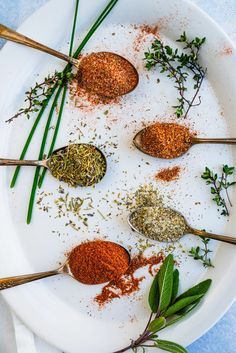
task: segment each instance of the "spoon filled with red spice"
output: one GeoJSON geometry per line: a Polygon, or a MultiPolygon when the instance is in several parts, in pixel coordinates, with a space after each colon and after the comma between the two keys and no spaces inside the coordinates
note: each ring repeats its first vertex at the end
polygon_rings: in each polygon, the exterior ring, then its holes
{"type": "Polygon", "coordinates": [[[50,48],[27,37],[18,33],[15,31],[7,27],[0,24],[0,37],[47,53],[63,60],[76,67],[78,70],[77,79],[78,77],[78,83],[81,87],[90,92],[107,98],[115,98],[129,93],[135,89],[139,81],[139,76],[135,67],[125,58],[117,54],[110,52],[102,52],[92,53],[81,59],[74,58],[50,48]]]}
{"type": "Polygon", "coordinates": [[[106,283],[119,278],[126,272],[130,264],[130,254],[123,246],[109,241],[97,240],[82,243],[74,248],[68,255],[66,262],[61,266],[54,270],[32,274],[4,278],[0,279],[0,290],[6,289],[37,280],[48,277],[61,274],[69,275],[70,276],[81,283],[88,285],[94,285],[106,283]]]}
{"type": "Polygon", "coordinates": [[[133,140],[134,145],[142,152],[151,156],[159,158],[167,159],[171,159],[179,157],[186,153],[193,145],[205,143],[220,144],[236,144],[236,138],[199,138],[194,135],[187,127],[176,123],[155,123],[143,129],[136,134],[133,140]]]}

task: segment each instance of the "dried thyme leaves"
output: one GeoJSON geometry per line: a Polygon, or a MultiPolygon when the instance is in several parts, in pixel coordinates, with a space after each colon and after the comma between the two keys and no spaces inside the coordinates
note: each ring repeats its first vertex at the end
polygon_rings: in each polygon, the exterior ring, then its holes
{"type": "Polygon", "coordinates": [[[57,179],[65,182],[70,186],[75,187],[80,186],[84,187],[93,185],[99,182],[104,176],[106,172],[106,161],[100,151],[94,146],[87,144],[71,144],[65,148],[57,151],[53,153],[48,163],[50,169],[53,176],[57,179]]]}
{"type": "Polygon", "coordinates": [[[141,233],[150,239],[167,242],[168,241],[173,241],[177,240],[181,237],[188,232],[188,227],[183,216],[177,212],[169,208],[165,208],[161,203],[157,205],[150,207],[142,207],[136,210],[132,215],[130,219],[133,226],[141,233]]]}

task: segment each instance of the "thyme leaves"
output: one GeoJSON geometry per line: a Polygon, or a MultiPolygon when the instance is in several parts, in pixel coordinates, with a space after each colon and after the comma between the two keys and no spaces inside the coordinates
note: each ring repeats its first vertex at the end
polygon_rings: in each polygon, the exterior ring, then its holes
{"type": "Polygon", "coordinates": [[[204,267],[214,267],[214,266],[210,257],[209,256],[209,255],[212,251],[209,249],[208,244],[210,240],[210,239],[205,238],[201,238],[203,244],[203,248],[199,247],[201,246],[194,247],[193,246],[189,252],[189,256],[192,257],[193,257],[194,260],[198,260],[201,261],[204,267]]]}
{"type": "Polygon", "coordinates": [[[199,62],[199,53],[202,46],[205,42],[206,38],[195,37],[192,41],[188,38],[185,32],[176,40],[176,41],[184,45],[182,53],[178,49],[174,49],[169,46],[164,44],[160,39],[155,39],[149,51],[145,53],[146,68],[149,70],[157,66],[160,68],[160,73],[166,73],[168,78],[173,79],[175,83],[175,87],[178,91],[179,95],[177,99],[178,104],[174,106],[176,116],[186,118],[191,108],[201,104],[201,97],[198,95],[207,70],[201,66],[199,62]],[[191,98],[186,98],[187,82],[191,77],[195,85],[193,85],[194,93],[191,98]],[[198,102],[196,102],[197,96],[198,98],[198,102]]]}

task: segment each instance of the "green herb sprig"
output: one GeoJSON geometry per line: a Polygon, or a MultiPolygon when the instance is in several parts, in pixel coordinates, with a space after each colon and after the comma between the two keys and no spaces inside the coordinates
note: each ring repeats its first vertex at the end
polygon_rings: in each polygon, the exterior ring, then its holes
{"type": "Polygon", "coordinates": [[[210,286],[212,281],[208,279],[196,285],[180,295],[178,295],[179,283],[179,271],[174,268],[173,254],[167,256],[153,282],[149,294],[149,305],[151,310],[151,314],[143,333],[136,340],[132,340],[130,345],[113,353],[121,353],[131,349],[135,352],[138,352],[139,347],[144,353],[146,348],[150,347],[155,348],[159,348],[165,351],[176,353],[187,353],[187,350],[179,344],[169,341],[159,339],[158,332],[182,319],[194,309],[197,307],[207,292],[210,286]]]}
{"type": "Polygon", "coordinates": [[[209,259],[209,255],[212,251],[208,248],[208,246],[210,239],[205,238],[201,238],[202,242],[204,247],[202,249],[200,246],[194,247],[193,246],[189,252],[189,256],[193,257],[194,260],[198,260],[201,261],[204,267],[214,267],[214,264],[213,266],[212,261],[210,257],[209,259]]]}
{"type": "Polygon", "coordinates": [[[179,104],[174,106],[176,116],[186,118],[191,107],[197,106],[201,104],[201,97],[198,95],[207,70],[201,66],[199,62],[199,52],[206,39],[197,37],[190,41],[184,32],[176,41],[181,43],[184,45],[183,52],[180,53],[178,49],[173,49],[168,45],[164,45],[162,41],[156,38],[149,51],[145,53],[146,68],[149,70],[157,66],[159,67],[161,73],[166,73],[169,78],[174,80],[176,89],[178,90],[179,96],[177,99],[179,104]],[[190,77],[195,82],[193,87],[194,91],[193,97],[189,100],[186,96],[187,89],[186,84],[190,77]],[[197,96],[199,101],[195,103],[197,96]]]}
{"type": "Polygon", "coordinates": [[[235,170],[235,168],[234,167],[230,167],[227,165],[223,165],[222,167],[222,171],[220,176],[212,170],[211,170],[207,167],[205,167],[205,171],[202,173],[201,178],[205,180],[207,185],[211,186],[210,190],[212,195],[214,196],[212,199],[217,205],[219,208],[220,214],[224,216],[229,216],[229,207],[232,207],[232,203],[229,196],[228,189],[232,186],[236,184],[236,182],[234,181],[229,181],[229,176],[232,176],[235,170]],[[225,199],[224,194],[224,192],[226,197],[225,199]]]}

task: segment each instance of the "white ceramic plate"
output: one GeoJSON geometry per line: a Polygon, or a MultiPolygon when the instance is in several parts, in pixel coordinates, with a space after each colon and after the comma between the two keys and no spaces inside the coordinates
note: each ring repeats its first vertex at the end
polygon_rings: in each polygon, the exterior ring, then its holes
{"type": "MultiPolygon", "coordinates": [[[[151,181],[165,196],[168,204],[182,211],[194,226],[225,234],[235,234],[236,225],[232,215],[228,221],[219,216],[206,187],[200,177],[205,165],[218,169],[224,163],[235,164],[235,150],[224,146],[196,146],[184,157],[176,161],[158,161],[143,155],[132,147],[132,136],[142,126],[142,122],[173,119],[173,110],[171,106],[175,103],[176,93],[170,81],[156,71],[149,73],[149,80],[143,65],[143,54],[154,38],[150,35],[143,37],[139,28],[132,25],[149,24],[158,25],[159,33],[164,40],[174,45],[174,40],[185,30],[189,36],[207,36],[207,43],[202,52],[202,64],[208,68],[208,79],[201,88],[202,103],[200,107],[193,109],[190,118],[186,122],[202,136],[236,136],[236,102],[234,96],[236,89],[235,50],[230,40],[209,17],[189,2],[176,0],[129,0],[121,0],[84,50],[107,50],[116,51],[133,61],[140,71],[140,84],[137,90],[125,98],[117,105],[94,107],[77,107],[68,99],[58,140],[57,147],[67,144],[69,140],[78,141],[80,127],[87,138],[81,136],[81,141],[94,140],[98,144],[113,140],[118,146],[117,150],[109,145],[105,153],[114,153],[108,158],[109,168],[106,177],[94,190],[70,190],[70,195],[85,196],[92,191],[95,206],[99,203],[100,210],[106,215],[111,212],[105,221],[97,212],[87,227],[77,231],[65,226],[70,217],[55,218],[57,213],[53,200],[58,197],[58,183],[48,174],[43,191],[54,193],[43,200],[44,204],[52,207],[47,214],[36,207],[31,225],[25,225],[27,202],[34,171],[30,168],[22,171],[15,190],[8,189],[13,169],[1,169],[1,194],[0,215],[1,219],[0,250],[1,265],[0,276],[4,276],[42,271],[56,267],[64,258],[64,253],[82,240],[105,236],[115,241],[119,241],[136,253],[142,241],[131,232],[126,224],[127,210],[118,211],[113,201],[119,192],[136,188],[142,183],[151,181]],[[155,182],[153,177],[159,168],[177,164],[183,167],[180,180],[166,186],[155,182]],[[100,198],[108,193],[108,203],[100,198]],[[157,76],[161,78],[161,84],[156,84],[157,76]]],[[[128,344],[130,338],[135,338],[144,326],[148,316],[147,295],[151,280],[148,276],[142,284],[141,291],[133,296],[115,301],[100,311],[91,299],[102,287],[87,287],[63,276],[48,279],[5,291],[3,296],[20,318],[39,336],[68,353],[109,353],[128,344]]],[[[200,308],[179,324],[164,331],[160,337],[176,341],[186,346],[199,337],[217,321],[233,301],[236,293],[235,270],[236,263],[234,246],[211,243],[215,268],[208,271],[181,251],[201,243],[192,236],[186,236],[176,247],[174,253],[180,264],[182,290],[205,278],[213,278],[213,286],[200,308]]],[[[56,69],[62,69],[62,61],[9,42],[1,51],[0,62],[1,156],[17,157],[34,118],[29,120],[22,118],[9,126],[4,121],[21,106],[25,92],[34,82],[56,69]]],[[[74,0],[53,0],[38,11],[22,25],[19,31],[62,51],[68,50],[69,32],[73,14],[74,0]]],[[[82,0],[80,5],[76,44],[107,1],[101,0],[91,0],[87,2],[82,0]]],[[[37,157],[45,116],[27,156],[32,159],[37,157]]],[[[153,243],[149,251],[167,250],[164,244],[153,243]]],[[[235,194],[231,197],[236,203],[235,194]]]]}

